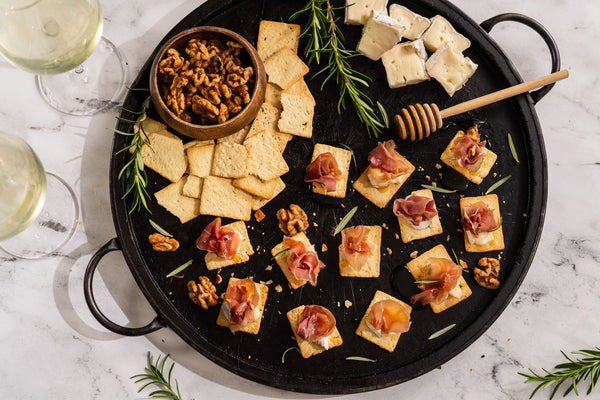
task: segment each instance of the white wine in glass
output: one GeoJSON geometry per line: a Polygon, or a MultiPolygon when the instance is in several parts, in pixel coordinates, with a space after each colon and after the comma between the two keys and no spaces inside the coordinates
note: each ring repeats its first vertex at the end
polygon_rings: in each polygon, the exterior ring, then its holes
{"type": "Polygon", "coordinates": [[[0,53],[15,66],[26,71],[37,74],[36,81],[41,94],[48,104],[60,111],[75,115],[91,115],[118,102],[124,90],[127,77],[126,61],[113,44],[102,38],[103,20],[98,0],[0,0],[0,53]]]}
{"type": "Polygon", "coordinates": [[[29,145],[17,136],[0,132],[0,249],[12,255],[23,258],[40,258],[55,251],[68,241],[74,232],[78,221],[79,209],[76,197],[72,190],[63,180],[52,174],[45,172],[41,162],[29,145]]]}

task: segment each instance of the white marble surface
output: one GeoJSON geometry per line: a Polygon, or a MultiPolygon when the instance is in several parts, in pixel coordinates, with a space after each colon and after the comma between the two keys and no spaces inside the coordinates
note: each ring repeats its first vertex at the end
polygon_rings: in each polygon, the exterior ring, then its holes
{"type": "MultiPolygon", "coordinates": [[[[112,134],[104,128],[114,127],[113,111],[89,118],[64,116],[46,106],[38,96],[32,76],[0,62],[0,129],[15,132],[25,138],[39,155],[47,169],[67,179],[81,198],[82,224],[69,244],[60,253],[39,261],[17,260],[0,254],[0,399],[119,399],[146,398],[129,377],[143,370],[147,350],[156,355],[170,353],[177,362],[175,372],[185,399],[257,398],[311,398],[315,396],[284,392],[239,378],[198,355],[166,328],[145,337],[129,338],[107,332],[90,314],[83,298],[82,281],[86,264],[97,249],[116,234],[110,216],[108,178],[109,158],[112,134]]],[[[520,12],[535,18],[551,31],[561,51],[563,67],[572,71],[569,80],[560,83],[536,108],[545,135],[549,172],[549,191],[546,221],[536,257],[520,289],[504,313],[482,337],[439,370],[435,370],[409,382],[380,391],[347,396],[351,398],[385,399],[390,398],[497,399],[526,399],[534,386],[525,384],[517,372],[531,368],[550,367],[561,361],[560,349],[568,351],[600,345],[600,295],[596,287],[600,276],[600,216],[595,205],[600,193],[600,143],[598,129],[600,122],[600,92],[598,39],[600,35],[600,2],[593,0],[566,1],[562,0],[455,0],[456,4],[478,22],[503,12],[520,12]]],[[[131,77],[135,76],[154,46],[172,26],[201,2],[177,0],[102,0],[106,37],[113,41],[129,59],[131,77]]],[[[120,254],[111,254],[103,260],[101,278],[96,281],[96,296],[104,312],[120,323],[135,326],[145,323],[155,315],[131,277],[120,254]]],[[[492,33],[527,80],[549,72],[549,56],[540,38],[523,26],[511,23],[498,26],[492,33]]],[[[540,393],[536,398],[547,398],[547,393],[540,393]]],[[[593,398],[600,398],[598,388],[593,398]]]]}

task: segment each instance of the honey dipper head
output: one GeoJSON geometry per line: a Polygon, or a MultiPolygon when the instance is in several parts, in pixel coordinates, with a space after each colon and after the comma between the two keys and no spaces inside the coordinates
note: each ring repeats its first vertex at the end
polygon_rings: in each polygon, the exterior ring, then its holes
{"type": "Polygon", "coordinates": [[[442,120],[440,112],[438,108],[435,104],[415,104],[402,109],[395,117],[394,121],[398,135],[402,140],[409,139],[410,141],[421,140],[442,127],[442,120]]]}

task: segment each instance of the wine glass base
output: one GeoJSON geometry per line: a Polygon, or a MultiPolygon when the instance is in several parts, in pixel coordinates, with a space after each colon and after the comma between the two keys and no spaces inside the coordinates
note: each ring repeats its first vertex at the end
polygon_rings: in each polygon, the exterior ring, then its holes
{"type": "Polygon", "coordinates": [[[124,57],[112,43],[106,39],[102,38],[91,56],[80,66],[72,71],[55,75],[36,75],[36,83],[39,91],[44,100],[52,107],[61,112],[72,115],[86,116],[93,115],[105,109],[120,104],[122,96],[126,88],[127,78],[127,62],[124,57]]]}
{"type": "Polygon", "coordinates": [[[76,195],[69,185],[56,175],[46,172],[47,187],[45,203],[37,219],[21,233],[6,240],[0,242],[0,249],[7,253],[16,257],[28,259],[37,259],[49,255],[63,246],[73,235],[79,222],[79,207],[76,195]]]}

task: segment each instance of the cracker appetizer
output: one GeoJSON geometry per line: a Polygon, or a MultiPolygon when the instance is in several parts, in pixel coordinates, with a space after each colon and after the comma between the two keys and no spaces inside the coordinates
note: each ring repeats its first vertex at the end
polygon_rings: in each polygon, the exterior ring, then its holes
{"type": "Polygon", "coordinates": [[[249,257],[254,253],[245,225],[241,220],[221,227],[221,219],[217,218],[207,225],[196,241],[196,247],[200,250],[204,250],[208,251],[205,257],[205,262],[208,270],[212,270],[248,261],[249,257]]]}
{"type": "Polygon", "coordinates": [[[424,305],[429,304],[434,313],[439,313],[462,301],[471,295],[471,291],[466,282],[462,276],[462,268],[453,262],[443,245],[438,245],[408,263],[407,267],[417,282],[417,286],[421,289],[421,293],[416,294],[411,297],[411,303],[420,302],[424,305]]]}
{"type": "Polygon", "coordinates": [[[312,182],[312,189],[314,193],[340,198],[345,198],[349,167],[351,161],[352,155],[350,151],[327,145],[317,143],[314,147],[311,163],[307,167],[304,182],[312,182]]]}
{"type": "Polygon", "coordinates": [[[380,251],[382,230],[380,226],[358,226],[345,228],[341,233],[342,237],[342,242],[339,248],[339,271],[341,276],[350,277],[360,277],[364,278],[375,277],[379,277],[380,271],[380,259],[381,255],[380,251]]]}
{"type": "Polygon", "coordinates": [[[432,191],[428,189],[421,189],[423,190],[413,191],[409,196],[404,199],[399,198],[394,201],[393,208],[393,212],[398,218],[402,241],[405,243],[418,239],[429,237],[443,232],[441,224],[435,204],[432,191]]]}
{"type": "Polygon", "coordinates": [[[314,355],[321,353],[334,347],[340,346],[343,342],[338,330],[337,330],[335,317],[329,310],[321,306],[315,305],[309,305],[305,306],[300,306],[291,310],[286,314],[296,338],[297,344],[303,358],[308,358],[314,355]]]}
{"type": "Polygon", "coordinates": [[[308,281],[312,286],[316,286],[319,272],[326,265],[318,258],[313,245],[302,231],[290,238],[286,238],[279,244],[272,249],[271,252],[282,271],[288,280],[291,287],[294,289],[304,286],[308,281]]]}
{"type": "Polygon", "coordinates": [[[370,164],[353,185],[356,190],[380,208],[384,208],[391,199],[412,173],[416,169],[411,163],[395,151],[396,145],[393,140],[389,140],[383,143],[379,142],[378,146],[369,153],[368,160],[370,164]]]}
{"type": "Polygon", "coordinates": [[[497,155],[485,147],[487,141],[480,141],[480,136],[478,132],[478,128],[476,126],[468,128],[466,133],[459,130],[443,153],[440,158],[444,163],[451,167],[464,176],[473,183],[480,184],[484,178],[488,175],[497,158],[497,155]]]}
{"type": "Polygon", "coordinates": [[[241,331],[253,334],[257,334],[259,330],[268,291],[268,286],[253,282],[252,278],[240,279],[231,277],[229,282],[222,306],[217,319],[217,325],[228,327],[232,332],[241,331]]]}
{"type": "Polygon", "coordinates": [[[504,249],[504,243],[499,206],[497,195],[491,194],[492,195],[473,197],[465,197],[460,199],[461,219],[461,223],[463,227],[465,247],[467,252],[483,252],[504,249]]]}
{"type": "Polygon", "coordinates": [[[407,304],[381,291],[376,291],[374,296],[362,319],[360,324],[355,333],[365,339],[390,352],[393,352],[402,333],[407,332],[411,325],[410,315],[412,308],[407,304]]]}

